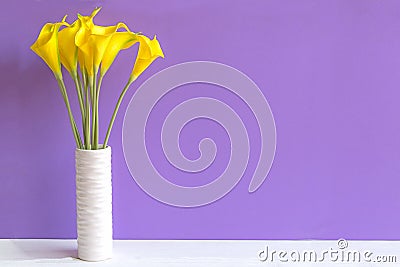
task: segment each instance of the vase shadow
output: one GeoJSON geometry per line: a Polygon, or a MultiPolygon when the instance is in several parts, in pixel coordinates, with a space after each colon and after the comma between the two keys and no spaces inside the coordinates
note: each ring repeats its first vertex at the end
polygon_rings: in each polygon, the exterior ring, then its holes
{"type": "Polygon", "coordinates": [[[42,262],[50,262],[53,260],[73,261],[78,259],[76,244],[76,240],[57,240],[21,239],[16,240],[10,240],[9,253],[10,260],[16,260],[42,262]]]}

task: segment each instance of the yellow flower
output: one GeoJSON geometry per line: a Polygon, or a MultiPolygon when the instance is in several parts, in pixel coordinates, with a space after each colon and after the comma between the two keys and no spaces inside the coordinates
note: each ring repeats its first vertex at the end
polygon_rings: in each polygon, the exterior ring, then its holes
{"type": "Polygon", "coordinates": [[[98,69],[105,50],[111,38],[111,36],[94,35],[90,35],[85,42],[78,46],[81,53],[81,60],[83,62],[85,69],[89,76],[93,76],[97,71],[98,69]]]}
{"type": "Polygon", "coordinates": [[[57,77],[62,77],[60,59],[59,51],[58,46],[58,31],[62,25],[69,25],[65,21],[66,15],[61,22],[53,23],[48,23],[44,25],[35,43],[31,47],[32,50],[45,61],[45,62],[57,77]]]}
{"type": "MultiPolygon", "coordinates": [[[[90,49],[82,50],[82,46],[84,46],[88,41],[90,34],[90,29],[94,26],[93,20],[94,16],[99,12],[101,8],[96,8],[90,16],[83,16],[78,13],[78,20],[80,23],[80,27],[77,32],[74,40],[75,44],[78,48],[78,61],[82,71],[85,70],[91,76],[93,76],[93,68],[92,63],[93,53],[90,49]]],[[[86,44],[86,48],[88,48],[87,46],[86,44]]]]}
{"type": "MultiPolygon", "coordinates": [[[[75,44],[79,49],[78,56],[78,60],[81,66],[83,66],[90,77],[96,74],[99,68],[114,33],[116,33],[118,29],[123,28],[129,30],[126,25],[122,23],[118,23],[117,25],[104,27],[105,26],[94,25],[93,20],[94,16],[99,12],[100,8],[96,8],[90,16],[84,16],[78,15],[78,19],[80,20],[81,26],[76,35],[75,40],[75,44]]],[[[107,60],[110,61],[110,56],[107,60]]]]}
{"type": "Polygon", "coordinates": [[[76,72],[77,65],[78,59],[77,60],[78,54],[78,50],[75,44],[75,36],[81,26],[80,20],[76,20],[73,24],[61,30],[58,35],[58,42],[60,55],[60,59],[63,66],[72,74],[76,72]]]}
{"type": "Polygon", "coordinates": [[[138,37],[140,44],[134,67],[131,74],[130,79],[132,81],[142,74],[144,70],[148,68],[153,61],[157,58],[160,57],[164,58],[164,55],[159,43],[155,35],[152,41],[147,37],[143,35],[138,35],[138,37]]]}
{"type": "Polygon", "coordinates": [[[130,47],[134,44],[138,42],[138,39],[137,34],[129,31],[127,32],[115,32],[112,36],[110,41],[109,42],[103,57],[101,65],[100,76],[104,76],[120,51],[123,49],[126,49],[130,47]]]}
{"type": "Polygon", "coordinates": [[[92,28],[94,24],[93,21],[93,19],[101,9],[101,7],[96,7],[92,12],[90,16],[83,16],[79,14],[78,13],[78,17],[80,17],[80,19],[88,28],[92,28]]]}

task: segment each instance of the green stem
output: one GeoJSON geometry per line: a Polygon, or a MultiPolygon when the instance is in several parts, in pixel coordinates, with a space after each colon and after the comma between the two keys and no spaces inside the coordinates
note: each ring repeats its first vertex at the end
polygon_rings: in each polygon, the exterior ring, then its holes
{"type": "Polygon", "coordinates": [[[112,117],[110,121],[105,139],[103,143],[103,148],[106,148],[113,125],[118,111],[123,98],[128,89],[132,83],[133,83],[134,79],[129,79],[128,83],[125,86],[119,97],[118,101],[114,110],[112,117]]]}
{"type": "Polygon", "coordinates": [[[102,82],[104,76],[100,75],[96,92],[96,124],[95,122],[96,128],[95,126],[96,134],[95,136],[96,146],[98,146],[99,134],[99,98],[100,90],[102,82]]]}
{"type": "Polygon", "coordinates": [[[77,73],[76,72],[72,74],[71,73],[72,78],[73,78],[77,93],[80,107],[81,113],[83,117],[84,114],[84,107],[82,95],[82,91],[80,82],[79,82],[77,73]]]}
{"type": "Polygon", "coordinates": [[[90,91],[86,75],[83,76],[85,77],[83,77],[85,81],[84,84],[85,102],[85,116],[86,114],[85,123],[85,138],[86,136],[85,143],[85,148],[90,150],[91,149],[90,130],[90,91]]]}
{"type": "Polygon", "coordinates": [[[57,81],[62,95],[67,109],[71,126],[74,136],[77,147],[81,149],[82,147],[83,149],[82,145],[81,138],[74,119],[70,106],[67,93],[64,82],[63,82],[62,78],[56,76],[57,81]]]}
{"type": "Polygon", "coordinates": [[[91,88],[91,98],[92,104],[91,102],[92,108],[92,149],[94,150],[98,149],[98,140],[96,140],[96,104],[97,100],[96,98],[97,94],[96,89],[97,88],[96,83],[97,82],[96,79],[97,73],[94,73],[96,74],[92,77],[91,88]]]}
{"type": "Polygon", "coordinates": [[[80,108],[81,113],[82,127],[83,131],[84,139],[86,139],[85,122],[85,112],[83,99],[82,94],[82,86],[77,72],[75,71],[76,72],[72,74],[72,77],[74,81],[78,97],[80,108]]]}
{"type": "Polygon", "coordinates": [[[85,89],[86,83],[86,79],[84,74],[82,72],[82,78],[81,80],[81,76],[80,76],[78,71],[75,73],[77,74],[77,78],[80,90],[80,93],[82,97],[84,109],[85,107],[85,97],[84,99],[85,94],[84,87],[85,89]]]}

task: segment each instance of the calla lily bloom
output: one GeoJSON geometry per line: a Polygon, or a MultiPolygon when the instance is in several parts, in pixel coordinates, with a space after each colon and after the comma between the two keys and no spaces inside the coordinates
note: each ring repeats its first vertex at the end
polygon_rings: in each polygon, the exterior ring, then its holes
{"type": "Polygon", "coordinates": [[[60,59],[59,51],[58,46],[58,34],[59,30],[62,25],[69,25],[65,21],[66,15],[61,22],[53,23],[48,23],[44,25],[35,43],[31,47],[32,50],[45,61],[45,62],[57,77],[62,77],[60,59]]]}
{"type": "Polygon", "coordinates": [[[148,68],[151,63],[157,58],[160,57],[164,58],[164,55],[159,43],[155,36],[152,40],[147,37],[143,35],[138,35],[138,37],[140,44],[136,60],[131,75],[130,80],[134,80],[143,73],[144,70],[148,68]]]}
{"type": "Polygon", "coordinates": [[[107,47],[102,60],[100,74],[102,76],[104,76],[120,51],[124,49],[126,49],[130,47],[134,44],[138,42],[138,39],[137,34],[129,31],[127,32],[115,32],[112,36],[107,47]]]}
{"type": "Polygon", "coordinates": [[[111,35],[90,35],[87,40],[80,45],[79,49],[82,53],[83,60],[85,69],[89,76],[93,76],[97,71],[99,67],[106,48],[111,38],[111,35]]]}
{"type": "Polygon", "coordinates": [[[90,16],[84,16],[78,15],[78,19],[80,20],[82,26],[77,33],[75,39],[75,45],[79,48],[80,54],[78,58],[80,64],[84,66],[87,73],[91,76],[95,75],[99,68],[105,54],[107,48],[112,38],[114,33],[116,33],[118,29],[123,28],[129,31],[128,27],[123,23],[118,23],[117,25],[104,27],[105,26],[94,25],[93,20],[94,16],[99,12],[100,8],[96,8],[90,16]]]}
{"type": "Polygon", "coordinates": [[[87,29],[92,29],[94,26],[93,19],[98,13],[101,9],[101,7],[97,7],[99,8],[94,9],[90,16],[83,16],[79,14],[78,15],[79,20],[80,20],[87,29]]]}
{"type": "Polygon", "coordinates": [[[78,30],[75,35],[74,42],[75,46],[79,48],[77,52],[77,59],[81,68],[82,73],[84,72],[92,76],[93,74],[93,68],[90,64],[92,61],[92,55],[91,51],[86,51],[86,55],[80,48],[86,42],[89,37],[90,33],[90,29],[94,27],[93,19],[96,14],[102,9],[97,7],[90,16],[83,16],[78,13],[78,19],[80,26],[78,30]],[[87,67],[90,67],[89,71],[87,67]],[[90,61],[86,63],[85,61],[90,61]]]}
{"type": "Polygon", "coordinates": [[[76,20],[73,24],[61,30],[58,35],[58,42],[60,55],[60,59],[62,64],[71,74],[76,72],[78,59],[78,49],[75,43],[75,35],[79,30],[81,26],[81,20],[76,20]]]}

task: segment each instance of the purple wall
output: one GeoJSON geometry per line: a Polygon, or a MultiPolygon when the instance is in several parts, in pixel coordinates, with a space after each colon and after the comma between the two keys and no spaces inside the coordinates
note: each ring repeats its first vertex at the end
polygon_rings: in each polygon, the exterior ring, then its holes
{"type": "MultiPolygon", "coordinates": [[[[71,22],[77,12],[89,14],[96,5],[104,8],[96,18],[98,24],[113,24],[122,19],[136,31],[157,35],[166,55],[166,60],[158,60],[143,75],[131,89],[123,103],[110,140],[113,155],[114,237],[130,239],[335,239],[341,237],[348,239],[400,239],[400,233],[400,137],[400,1],[350,1],[140,1],[24,1],[3,2],[0,17],[1,37],[0,48],[1,87],[0,94],[1,133],[0,218],[0,238],[76,238],[74,163],[74,143],[61,97],[51,73],[41,60],[29,49],[44,22],[60,20],[67,13],[71,22]],[[194,60],[210,60],[233,66],[250,76],[262,90],[274,113],[277,130],[277,149],[274,163],[267,179],[258,191],[250,195],[247,190],[254,166],[254,151],[247,171],[238,186],[225,197],[210,205],[188,209],[172,207],[156,201],[143,192],[132,179],[124,160],[121,141],[123,114],[136,88],[154,73],[174,64],[194,60]]],[[[123,53],[104,81],[100,103],[102,120],[108,120],[120,89],[129,73],[133,61],[134,49],[123,53]]],[[[225,133],[215,125],[203,127],[210,122],[200,122],[200,126],[189,128],[183,137],[190,144],[190,133],[209,129],[223,148],[226,144],[225,133]]],[[[221,99],[236,102],[218,88],[211,86],[191,85],[183,93],[189,95],[215,94],[221,99]]],[[[214,169],[217,173],[226,162],[222,151],[221,158],[214,169]]],[[[199,181],[210,182],[210,177],[195,176],[199,181]]],[[[197,146],[184,147],[190,156],[197,146]]],[[[171,96],[165,101],[179,101],[179,96],[171,96]]],[[[246,108],[239,105],[239,112],[247,113],[246,108]]],[[[102,125],[102,137],[106,128],[102,125]]]]}

